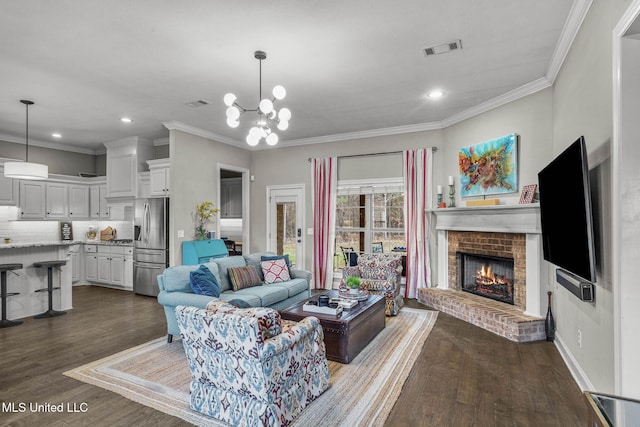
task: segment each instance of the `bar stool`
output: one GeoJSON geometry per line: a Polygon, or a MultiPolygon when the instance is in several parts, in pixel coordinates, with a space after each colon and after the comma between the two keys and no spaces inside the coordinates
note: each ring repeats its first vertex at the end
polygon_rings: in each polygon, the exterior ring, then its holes
{"type": "Polygon", "coordinates": [[[7,297],[12,296],[19,295],[19,293],[7,293],[7,271],[12,271],[13,274],[17,274],[11,270],[23,269],[23,264],[16,263],[14,264],[0,264],[0,287],[2,310],[2,318],[0,321],[0,328],[4,328],[18,325],[24,322],[20,321],[12,321],[7,319],[7,297]]]}
{"type": "Polygon", "coordinates": [[[37,268],[47,268],[48,280],[48,287],[34,291],[37,292],[48,292],[48,310],[45,312],[35,316],[34,319],[53,317],[66,314],[66,312],[53,310],[53,291],[61,287],[53,287],[53,268],[58,268],[67,264],[65,260],[55,260],[53,261],[46,261],[36,262],[32,265],[37,268]]]}

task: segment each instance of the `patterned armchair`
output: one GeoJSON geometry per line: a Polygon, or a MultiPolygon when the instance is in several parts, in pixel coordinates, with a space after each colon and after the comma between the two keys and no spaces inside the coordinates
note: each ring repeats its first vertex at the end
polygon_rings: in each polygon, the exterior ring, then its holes
{"type": "Polygon", "coordinates": [[[366,253],[359,256],[357,262],[357,266],[349,267],[344,267],[342,271],[342,281],[340,285],[342,287],[346,278],[353,276],[362,278],[361,287],[366,289],[372,294],[381,294],[385,296],[386,307],[385,312],[387,316],[396,316],[404,303],[403,298],[400,292],[400,284],[402,269],[402,264],[401,255],[390,253],[366,253]]]}
{"type": "Polygon", "coordinates": [[[285,426],[292,422],[306,407],[329,387],[330,381],[322,328],[317,318],[308,317],[298,323],[282,321],[278,312],[269,308],[240,309],[220,301],[213,301],[204,309],[182,306],[176,308],[177,320],[192,376],[190,388],[190,406],[194,410],[232,425],[253,426],[285,426]]]}

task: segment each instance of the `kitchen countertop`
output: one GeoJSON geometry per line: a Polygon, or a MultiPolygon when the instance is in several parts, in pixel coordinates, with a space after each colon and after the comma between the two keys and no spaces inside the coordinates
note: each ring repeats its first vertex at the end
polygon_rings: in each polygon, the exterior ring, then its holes
{"type": "Polygon", "coordinates": [[[96,245],[117,246],[133,246],[133,241],[127,241],[111,240],[113,241],[105,240],[89,240],[85,241],[79,242],[86,245],[96,245]]]}
{"type": "Polygon", "coordinates": [[[28,248],[35,247],[58,246],[70,246],[78,244],[93,245],[116,246],[132,247],[134,242],[124,242],[102,241],[85,241],[81,240],[63,241],[52,241],[30,242],[21,242],[3,243],[0,239],[0,249],[5,249],[28,248]]]}
{"type": "Polygon", "coordinates": [[[84,243],[83,241],[74,240],[72,241],[64,241],[59,240],[55,241],[29,242],[21,242],[3,243],[0,240],[0,249],[5,249],[26,248],[35,247],[58,246],[69,246],[84,243]]]}

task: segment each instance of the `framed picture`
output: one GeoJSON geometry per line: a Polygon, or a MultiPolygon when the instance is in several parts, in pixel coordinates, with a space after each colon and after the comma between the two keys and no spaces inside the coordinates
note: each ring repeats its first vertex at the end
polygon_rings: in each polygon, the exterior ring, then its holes
{"type": "Polygon", "coordinates": [[[69,241],[73,240],[72,223],[73,222],[68,222],[62,221],[59,223],[60,233],[60,240],[65,241],[69,241]]]}
{"type": "Polygon", "coordinates": [[[522,204],[529,204],[533,202],[534,196],[537,188],[537,184],[533,184],[529,185],[523,186],[519,203],[522,204]]]}
{"type": "Polygon", "coordinates": [[[518,135],[514,133],[496,139],[460,149],[459,154],[460,186],[461,197],[496,194],[513,193],[518,192],[517,171],[517,145],[518,135]]]}

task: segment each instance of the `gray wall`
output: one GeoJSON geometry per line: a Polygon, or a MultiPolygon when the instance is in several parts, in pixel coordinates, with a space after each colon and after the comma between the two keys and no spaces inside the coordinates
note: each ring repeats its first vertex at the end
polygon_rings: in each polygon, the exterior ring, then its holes
{"type": "Polygon", "coordinates": [[[640,287],[637,282],[640,275],[640,210],[640,179],[637,162],[640,157],[640,145],[637,141],[640,133],[640,123],[637,119],[640,114],[640,50],[640,39],[623,39],[622,49],[621,86],[621,143],[616,145],[619,158],[615,159],[618,166],[619,210],[615,216],[620,228],[616,248],[619,252],[619,274],[617,282],[618,288],[614,288],[618,294],[614,296],[614,313],[619,316],[620,341],[613,347],[617,349],[620,361],[620,377],[619,394],[640,399],[640,368],[638,368],[638,356],[640,352],[640,341],[638,337],[638,304],[640,300],[640,287]]]}
{"type": "MultiPolygon", "coordinates": [[[[309,158],[386,152],[430,147],[443,148],[443,132],[433,131],[344,141],[321,144],[260,150],[252,152],[251,169],[256,181],[252,183],[251,202],[251,251],[265,250],[267,246],[266,218],[267,214],[266,187],[271,185],[298,184],[305,184],[305,222],[303,229],[312,227],[312,188],[309,158]]],[[[402,176],[402,163],[400,153],[393,156],[378,156],[339,160],[338,179],[355,179],[393,177],[402,176]]],[[[312,268],[312,239],[308,237],[305,240],[305,268],[312,268]]],[[[441,162],[435,161],[434,173],[441,174],[441,162]]]]}
{"type": "MultiPolygon", "coordinates": [[[[446,165],[442,176],[436,178],[436,184],[440,184],[446,188],[446,177],[451,175],[456,177],[456,185],[459,185],[458,155],[460,148],[469,146],[516,132],[519,136],[518,153],[518,192],[486,197],[491,198],[499,198],[501,204],[518,203],[521,189],[524,185],[537,184],[537,172],[552,159],[552,133],[553,119],[551,106],[553,89],[548,88],[500,107],[488,112],[446,128],[444,132],[446,143],[440,160],[446,165]]],[[[456,194],[456,206],[464,206],[467,200],[478,199],[473,197],[461,199],[459,194],[456,194]]]]}
{"type": "MultiPolygon", "coordinates": [[[[77,176],[79,172],[96,173],[96,155],[78,153],[34,146],[29,144],[29,162],[47,164],[50,172],[48,173],[77,176]]],[[[25,160],[26,148],[24,144],[15,143],[4,141],[0,141],[0,157],[7,158],[11,158],[21,160],[25,160]]]]}
{"type": "MultiPolygon", "coordinates": [[[[590,156],[590,166],[603,165],[599,170],[597,179],[603,188],[602,197],[611,197],[611,166],[609,160],[609,150],[612,134],[612,31],[628,5],[628,1],[614,0],[595,0],[573,44],[554,85],[553,109],[554,121],[552,150],[554,155],[558,154],[579,136],[584,134],[590,156]]],[[[548,278],[554,289],[554,307],[557,320],[557,339],[587,378],[587,385],[601,392],[615,392],[614,321],[611,270],[611,203],[601,198],[597,203],[601,212],[598,225],[605,246],[601,253],[605,255],[604,264],[599,267],[596,288],[596,301],[592,304],[582,302],[563,288],[555,283],[555,277],[548,278]],[[582,347],[578,345],[578,330],[582,335],[582,347]]]]}
{"type": "Polygon", "coordinates": [[[251,153],[252,152],[173,129],[170,133],[170,188],[171,194],[170,217],[170,239],[172,247],[170,249],[170,265],[181,264],[181,245],[183,240],[193,240],[195,227],[193,215],[195,211],[195,206],[205,201],[217,202],[218,198],[219,178],[217,174],[217,162],[245,168],[250,168],[251,153]],[[177,230],[184,230],[184,238],[177,238],[177,230]]]}

